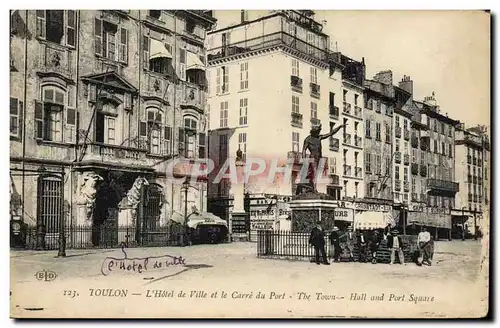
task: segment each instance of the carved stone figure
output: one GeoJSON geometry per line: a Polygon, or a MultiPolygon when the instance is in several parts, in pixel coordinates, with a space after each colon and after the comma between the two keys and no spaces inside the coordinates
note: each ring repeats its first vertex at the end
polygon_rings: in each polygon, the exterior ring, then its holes
{"type": "Polygon", "coordinates": [[[136,211],[139,204],[141,200],[141,190],[144,185],[149,185],[149,182],[144,177],[140,176],[135,180],[135,181],[133,185],[127,194],[127,197],[129,205],[132,209],[132,215],[135,220],[136,217],[136,211]]]}
{"type": "Polygon", "coordinates": [[[86,213],[87,219],[90,219],[95,205],[95,201],[99,183],[104,179],[97,174],[93,172],[85,172],[80,176],[79,189],[79,195],[77,203],[86,206],[86,213]]]}

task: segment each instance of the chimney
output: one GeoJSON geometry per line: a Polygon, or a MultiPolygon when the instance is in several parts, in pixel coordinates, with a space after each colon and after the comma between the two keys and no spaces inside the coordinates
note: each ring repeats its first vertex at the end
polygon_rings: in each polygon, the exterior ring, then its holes
{"type": "Polygon", "coordinates": [[[413,82],[410,77],[405,75],[401,81],[399,83],[399,87],[404,90],[412,94],[413,96],[413,82]]]}
{"type": "Polygon", "coordinates": [[[386,70],[378,73],[374,76],[374,80],[386,85],[393,85],[393,75],[391,70],[386,70]]]}

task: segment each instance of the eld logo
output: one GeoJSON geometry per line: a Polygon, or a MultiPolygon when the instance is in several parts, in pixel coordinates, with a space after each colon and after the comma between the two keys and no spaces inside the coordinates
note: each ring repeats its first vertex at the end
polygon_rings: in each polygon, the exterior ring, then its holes
{"type": "Polygon", "coordinates": [[[41,281],[45,281],[47,282],[55,280],[57,278],[57,274],[56,273],[52,271],[43,270],[35,273],[35,276],[37,280],[41,281]]]}

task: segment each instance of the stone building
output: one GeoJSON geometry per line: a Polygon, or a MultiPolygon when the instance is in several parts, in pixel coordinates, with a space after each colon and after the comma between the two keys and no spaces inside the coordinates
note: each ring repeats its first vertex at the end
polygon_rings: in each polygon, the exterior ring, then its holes
{"type": "MultiPolygon", "coordinates": [[[[173,212],[182,210],[184,201],[181,186],[167,176],[167,162],[174,158],[200,159],[206,157],[205,80],[205,34],[216,21],[203,11],[179,10],[16,10],[11,13],[10,118],[12,189],[21,196],[16,214],[29,226],[45,226],[48,236],[57,234],[62,216],[67,224],[92,227],[92,236],[84,239],[96,245],[106,242],[102,233],[94,233],[104,227],[127,226],[144,233],[166,225],[173,212]]],[[[187,201],[201,210],[206,209],[206,182],[192,181],[187,201]]],[[[179,176],[190,175],[182,166],[176,171],[179,176]]],[[[109,237],[115,241],[125,237],[112,232],[109,237]]],[[[69,238],[82,238],[70,233],[69,238]]]]}

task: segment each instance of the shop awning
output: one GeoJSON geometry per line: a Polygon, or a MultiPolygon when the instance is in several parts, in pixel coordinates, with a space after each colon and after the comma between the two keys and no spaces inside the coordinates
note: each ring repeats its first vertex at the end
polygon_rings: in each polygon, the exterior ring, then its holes
{"type": "Polygon", "coordinates": [[[357,212],[354,219],[354,223],[355,229],[365,230],[378,229],[384,229],[390,221],[391,213],[387,212],[378,212],[365,211],[361,212],[357,212]]]}
{"type": "MultiPolygon", "coordinates": [[[[227,227],[227,222],[214,214],[209,212],[200,213],[188,215],[188,227],[196,229],[200,225],[222,225],[227,227]]],[[[185,220],[184,219],[184,215],[175,211],[170,219],[180,224],[184,224],[185,220]]]]}
{"type": "Polygon", "coordinates": [[[154,39],[150,39],[150,55],[149,59],[162,58],[167,58],[171,59],[172,57],[171,53],[168,50],[163,42],[154,39]]]}
{"type": "Polygon", "coordinates": [[[447,229],[451,228],[451,215],[434,213],[430,213],[426,212],[408,212],[407,220],[409,225],[413,224],[420,225],[431,226],[429,227],[447,228],[447,229]]]}
{"type": "Polygon", "coordinates": [[[188,70],[193,69],[197,69],[205,71],[205,66],[197,55],[193,53],[188,51],[187,54],[187,64],[186,69],[188,70]]]}

